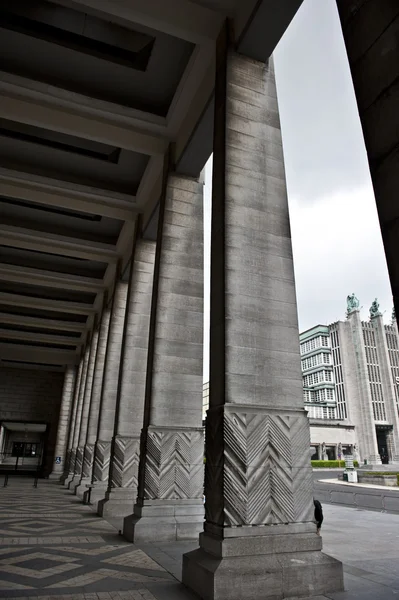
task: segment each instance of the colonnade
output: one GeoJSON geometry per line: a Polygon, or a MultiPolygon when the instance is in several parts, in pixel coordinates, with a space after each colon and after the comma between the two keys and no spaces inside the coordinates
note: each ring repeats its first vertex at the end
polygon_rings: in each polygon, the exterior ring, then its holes
{"type": "Polygon", "coordinates": [[[99,514],[124,516],[124,536],[131,541],[168,541],[200,538],[200,549],[183,556],[183,582],[204,598],[256,598],[321,595],[327,591],[342,589],[342,564],[321,552],[321,541],[313,521],[313,497],[309,425],[303,405],[294,274],[281,134],[272,59],[266,65],[232,52],[223,35],[218,44],[214,137],[211,272],[210,405],[206,421],[206,460],[204,484],[204,435],[202,420],[203,302],[203,183],[172,171],[167,175],[160,210],[157,242],[146,240],[137,232],[128,284],[117,280],[111,304],[105,299],[103,312],[87,345],[76,373],[66,372],[56,454],[65,458],[63,481],[81,497],[88,484],[99,514]]]}

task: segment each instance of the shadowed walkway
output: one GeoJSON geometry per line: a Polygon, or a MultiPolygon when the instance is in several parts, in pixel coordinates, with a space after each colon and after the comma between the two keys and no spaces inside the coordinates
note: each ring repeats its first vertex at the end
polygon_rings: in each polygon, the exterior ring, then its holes
{"type": "MultiPolygon", "coordinates": [[[[113,526],[95,514],[68,490],[54,483],[41,480],[37,489],[33,488],[32,479],[10,479],[8,488],[0,487],[0,598],[26,598],[82,600],[178,600],[189,600],[193,597],[166,569],[140,549],[124,540],[113,526]]],[[[166,552],[158,551],[167,566],[177,574],[177,561],[166,552]]]]}
{"type": "MultiPolygon", "coordinates": [[[[138,546],[126,542],[115,527],[95,514],[68,490],[54,483],[40,480],[38,489],[33,488],[33,479],[10,479],[9,488],[0,487],[0,598],[24,600],[31,598],[46,600],[194,600],[194,596],[179,583],[182,553],[198,546],[196,542],[161,543],[138,546]]],[[[318,600],[386,600],[399,597],[399,515],[324,504],[323,550],[344,562],[346,592],[311,599],[318,600]]],[[[118,521],[113,522],[118,528],[118,521]]]]}

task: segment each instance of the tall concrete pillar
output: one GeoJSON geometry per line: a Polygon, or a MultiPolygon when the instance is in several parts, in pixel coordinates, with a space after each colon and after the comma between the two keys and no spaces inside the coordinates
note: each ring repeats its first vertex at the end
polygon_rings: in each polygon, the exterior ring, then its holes
{"type": "Polygon", "coordinates": [[[398,108],[399,86],[399,47],[398,38],[399,16],[399,3],[392,0],[371,0],[367,1],[351,0],[337,0],[338,9],[352,77],[369,163],[391,284],[396,313],[399,314],[399,204],[397,200],[399,192],[399,154],[397,150],[399,143],[399,113],[398,108]]]}
{"type": "Polygon", "coordinates": [[[83,395],[82,409],[81,414],[78,441],[76,452],[74,475],[69,487],[76,493],[76,487],[79,485],[82,473],[84,450],[87,435],[88,417],[90,406],[92,392],[93,376],[94,369],[97,350],[99,331],[97,326],[95,326],[90,343],[88,363],[86,372],[85,387],[83,395]]]}
{"type": "Polygon", "coordinates": [[[204,442],[202,422],[203,323],[203,186],[199,181],[170,174],[162,203],[157,243],[147,376],[146,400],[141,445],[138,497],[133,514],[124,520],[124,536],[133,541],[161,541],[194,538],[203,526],[203,458],[204,442]]]}
{"type": "Polygon", "coordinates": [[[82,474],[78,486],[74,489],[77,495],[82,496],[87,489],[86,486],[91,483],[94,457],[94,449],[97,436],[98,425],[100,409],[101,394],[104,374],[104,367],[108,336],[109,330],[110,316],[111,312],[109,308],[105,307],[102,314],[99,332],[92,384],[91,396],[86,437],[83,454],[82,474]]]}
{"type": "Polygon", "coordinates": [[[101,395],[99,421],[95,446],[92,482],[94,486],[91,495],[91,499],[94,506],[100,499],[104,498],[108,483],[112,439],[114,431],[114,423],[117,397],[121,352],[125,318],[128,283],[118,281],[116,285],[112,303],[111,315],[104,369],[104,375],[101,395]]]}
{"type": "Polygon", "coordinates": [[[82,369],[82,373],[80,381],[78,398],[77,399],[77,408],[75,418],[75,422],[74,431],[69,469],[69,475],[65,483],[69,488],[74,479],[78,444],[84,399],[85,395],[86,383],[90,352],[91,342],[88,342],[82,360],[83,364],[82,369]]]}
{"type": "MultiPolygon", "coordinates": [[[[61,479],[64,472],[68,438],[68,429],[70,422],[75,382],[76,374],[76,366],[68,366],[65,372],[63,389],[59,416],[54,456],[53,470],[49,477],[51,479],[61,479]]],[[[1,452],[1,443],[0,445],[0,454],[1,452]]]]}
{"type": "Polygon", "coordinates": [[[118,395],[108,486],[105,499],[98,504],[98,511],[100,515],[125,516],[130,515],[137,497],[138,473],[140,450],[140,436],[143,424],[147,369],[150,321],[151,303],[153,287],[155,252],[155,242],[139,239],[136,243],[129,284],[124,337],[122,348],[121,368],[118,395]]]}
{"type": "Polygon", "coordinates": [[[79,393],[83,370],[83,357],[81,357],[79,364],[77,376],[75,382],[73,395],[72,410],[69,425],[68,440],[66,458],[64,468],[64,472],[61,478],[61,482],[67,486],[70,475],[70,469],[74,467],[75,461],[75,452],[73,448],[73,444],[76,421],[76,417],[79,397],[79,393]]]}
{"type": "Polygon", "coordinates": [[[206,518],[199,549],[183,556],[183,583],[202,598],[230,600],[280,598],[323,595],[326,591],[343,590],[342,564],[321,553],[322,542],[314,522],[313,485],[309,451],[310,441],[309,424],[303,404],[296,297],[282,144],[273,65],[272,60],[264,64],[229,51],[221,38],[218,43],[215,109],[211,251],[210,401],[206,422],[205,511],[206,518]]]}

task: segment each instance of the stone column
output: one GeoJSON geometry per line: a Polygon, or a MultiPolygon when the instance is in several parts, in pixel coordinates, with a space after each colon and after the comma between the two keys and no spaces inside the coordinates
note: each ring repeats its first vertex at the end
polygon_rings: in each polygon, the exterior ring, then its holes
{"type": "Polygon", "coordinates": [[[399,154],[397,150],[399,143],[398,105],[399,83],[399,47],[398,38],[399,16],[399,3],[391,0],[372,1],[348,0],[337,0],[337,4],[360,117],[374,191],[396,312],[399,314],[399,205],[397,201],[399,186],[398,176],[399,170],[399,154]]]}
{"type": "MultiPolygon", "coordinates": [[[[53,470],[49,477],[51,479],[61,479],[64,472],[68,437],[68,428],[70,421],[76,374],[76,366],[68,366],[66,369],[59,416],[54,456],[53,470]]],[[[0,453],[1,451],[1,443],[0,445],[0,453]]]]}
{"type": "Polygon", "coordinates": [[[79,392],[77,400],[77,406],[74,431],[69,469],[69,476],[65,483],[69,488],[74,479],[80,430],[84,398],[85,394],[87,374],[90,352],[91,342],[88,342],[83,358],[82,374],[79,387],[79,392]]]}
{"type": "Polygon", "coordinates": [[[73,396],[72,411],[69,425],[69,429],[67,449],[66,457],[63,476],[61,477],[61,481],[64,485],[68,485],[69,479],[72,475],[70,472],[71,466],[73,469],[75,462],[75,452],[73,448],[74,433],[75,431],[77,410],[79,395],[80,385],[82,377],[83,367],[83,357],[81,357],[79,364],[77,378],[76,376],[73,396]]]}
{"type": "Polygon", "coordinates": [[[94,505],[100,500],[104,498],[107,489],[112,439],[114,431],[114,423],[117,397],[121,351],[125,318],[128,283],[117,281],[112,303],[111,316],[104,369],[104,374],[101,398],[97,437],[95,444],[92,482],[94,486],[91,495],[91,500],[94,505]]]}
{"type": "Polygon", "coordinates": [[[206,422],[205,512],[206,516],[204,531],[200,536],[200,548],[183,556],[183,583],[204,599],[253,600],[322,595],[326,592],[343,589],[342,564],[321,553],[322,540],[315,532],[312,472],[309,457],[310,435],[303,399],[294,275],[282,145],[273,64],[271,59],[264,64],[226,50],[221,38],[218,44],[215,108],[211,250],[210,401],[206,422]]]}
{"type": "Polygon", "coordinates": [[[76,451],[76,456],[74,473],[74,477],[69,486],[76,493],[76,489],[80,483],[82,472],[84,449],[86,440],[88,423],[88,417],[90,406],[92,391],[93,377],[97,348],[99,332],[97,327],[95,327],[92,336],[89,353],[82,407],[79,432],[78,445],[76,451]]]}
{"type": "Polygon", "coordinates": [[[136,243],[130,278],[126,314],[126,320],[122,354],[117,406],[108,485],[105,499],[98,504],[99,515],[125,516],[130,514],[137,498],[138,470],[140,450],[140,436],[143,424],[149,339],[150,317],[154,274],[155,242],[139,239],[136,243]]]}
{"type": "Polygon", "coordinates": [[[83,455],[82,475],[78,485],[75,489],[75,493],[81,497],[87,490],[86,486],[91,483],[94,457],[94,449],[97,436],[98,425],[100,409],[100,404],[104,373],[104,367],[108,336],[111,310],[106,307],[103,311],[100,325],[94,369],[90,404],[87,431],[83,455]]]}
{"type": "Polygon", "coordinates": [[[203,183],[176,175],[170,175],[161,205],[154,278],[146,400],[141,446],[138,499],[133,512],[124,522],[124,536],[133,541],[161,541],[194,538],[203,526],[203,458],[204,444],[202,420],[203,324],[203,183]]]}

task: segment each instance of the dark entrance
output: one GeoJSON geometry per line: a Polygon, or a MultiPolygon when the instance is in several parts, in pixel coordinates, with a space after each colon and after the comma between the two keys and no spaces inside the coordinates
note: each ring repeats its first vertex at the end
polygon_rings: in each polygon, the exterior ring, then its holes
{"type": "Polygon", "coordinates": [[[383,426],[377,425],[376,428],[378,451],[381,458],[382,464],[389,464],[388,440],[388,436],[391,430],[392,430],[392,426],[383,426]]]}
{"type": "Polygon", "coordinates": [[[39,448],[39,444],[35,443],[25,442],[13,442],[12,453],[12,457],[37,457],[39,448]]]}

